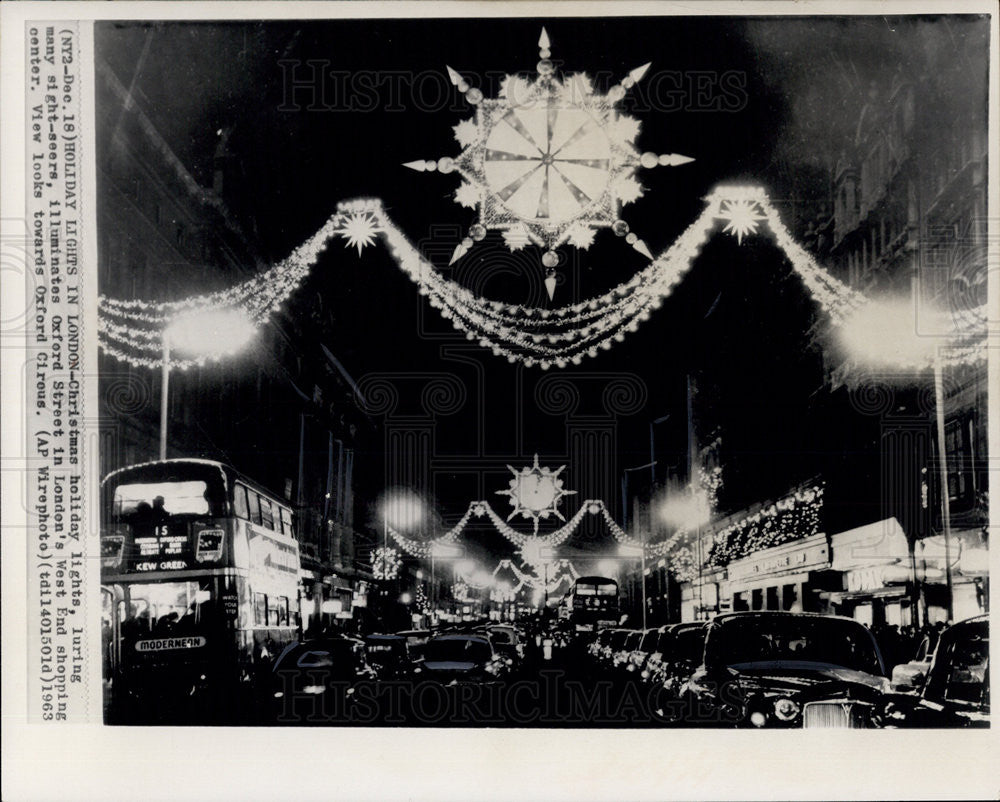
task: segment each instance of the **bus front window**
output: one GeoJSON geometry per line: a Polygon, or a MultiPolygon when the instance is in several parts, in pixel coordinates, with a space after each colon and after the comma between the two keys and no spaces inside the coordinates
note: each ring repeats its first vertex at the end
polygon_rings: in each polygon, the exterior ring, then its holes
{"type": "Polygon", "coordinates": [[[212,516],[225,515],[224,502],[213,497],[205,480],[123,484],[116,488],[113,503],[113,515],[116,520],[125,521],[147,522],[157,524],[177,515],[212,516]]]}

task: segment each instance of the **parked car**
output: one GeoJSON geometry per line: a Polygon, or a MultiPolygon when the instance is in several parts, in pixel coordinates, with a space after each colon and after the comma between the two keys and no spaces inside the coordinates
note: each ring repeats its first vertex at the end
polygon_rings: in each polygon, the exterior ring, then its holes
{"type": "Polygon", "coordinates": [[[499,654],[512,660],[514,664],[518,664],[524,659],[525,651],[524,641],[516,627],[508,625],[498,625],[489,628],[488,632],[494,648],[499,654]]]}
{"type": "Polygon", "coordinates": [[[643,636],[642,630],[626,630],[626,636],[620,647],[613,652],[611,663],[611,671],[617,675],[623,675],[627,672],[627,668],[630,664],[630,658],[632,653],[637,647],[643,636]]]}
{"type": "Polygon", "coordinates": [[[506,676],[510,667],[509,659],[497,654],[488,638],[480,635],[456,633],[438,635],[428,641],[423,659],[414,668],[414,673],[418,679],[439,682],[446,684],[462,684],[466,683],[489,684],[500,683],[506,676]]]}
{"type": "Polygon", "coordinates": [[[876,723],[889,727],[924,728],[952,727],[957,728],[984,728],[990,726],[989,677],[989,617],[982,615],[953,625],[942,633],[919,695],[893,694],[889,697],[876,723]]]}
{"type": "Polygon", "coordinates": [[[626,670],[640,676],[644,669],[648,658],[655,648],[659,637],[659,631],[656,629],[646,629],[641,635],[637,644],[630,654],[626,670]]]}
{"type": "Polygon", "coordinates": [[[364,638],[367,661],[375,671],[379,679],[398,679],[407,677],[411,674],[413,666],[405,637],[395,634],[370,634],[364,638]]]}
{"type": "Polygon", "coordinates": [[[702,663],[682,686],[680,693],[689,722],[698,726],[773,727],[803,727],[803,707],[811,702],[808,726],[816,726],[822,717],[833,710],[820,710],[818,700],[833,697],[856,699],[869,706],[890,688],[881,654],[871,632],[854,619],[836,616],[760,611],[719,615],[707,625],[702,663]]]}
{"type": "Polygon", "coordinates": [[[602,648],[599,655],[599,665],[598,667],[601,672],[610,672],[614,662],[614,656],[624,647],[625,641],[630,631],[629,629],[612,629],[606,643],[602,648]]]}
{"type": "Polygon", "coordinates": [[[404,638],[405,638],[410,660],[414,661],[422,657],[424,649],[431,636],[430,630],[406,630],[395,633],[404,638]]]}
{"type": "Polygon", "coordinates": [[[346,637],[324,637],[290,644],[276,659],[271,672],[270,699],[272,718],[280,723],[307,723],[346,717],[352,696],[358,684],[376,679],[376,673],[366,660],[364,642],[358,639],[346,637]]]}
{"type": "Polygon", "coordinates": [[[892,667],[891,682],[894,691],[901,692],[910,692],[919,693],[926,679],[935,652],[931,647],[931,639],[929,635],[924,637],[914,658],[907,662],[892,667]]]}
{"type": "Polygon", "coordinates": [[[686,622],[662,627],[659,633],[656,649],[647,661],[644,678],[648,683],[666,687],[676,696],[679,689],[701,663],[704,649],[706,622],[686,622]]]}
{"type": "Polygon", "coordinates": [[[586,652],[593,665],[597,665],[605,659],[611,638],[615,630],[611,629],[603,629],[597,633],[596,637],[588,644],[586,652]]]}

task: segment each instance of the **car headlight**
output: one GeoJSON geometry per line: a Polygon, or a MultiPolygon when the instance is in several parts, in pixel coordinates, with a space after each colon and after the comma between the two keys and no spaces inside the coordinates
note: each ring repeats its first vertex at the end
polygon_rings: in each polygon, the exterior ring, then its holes
{"type": "Polygon", "coordinates": [[[750,722],[754,727],[761,728],[765,726],[767,719],[765,714],[760,711],[754,711],[749,718],[750,722]]]}
{"type": "Polygon", "coordinates": [[[800,708],[798,704],[792,700],[787,698],[780,698],[774,701],[774,714],[780,720],[786,722],[793,720],[800,713],[800,708]]]}

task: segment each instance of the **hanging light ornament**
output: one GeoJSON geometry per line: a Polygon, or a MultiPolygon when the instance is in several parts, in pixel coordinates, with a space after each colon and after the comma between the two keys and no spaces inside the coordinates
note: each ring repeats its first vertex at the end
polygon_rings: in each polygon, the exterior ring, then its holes
{"type": "Polygon", "coordinates": [[[390,547],[380,547],[373,550],[371,554],[371,558],[372,574],[376,580],[385,581],[395,579],[398,575],[402,563],[398,551],[390,547]]]}
{"type": "Polygon", "coordinates": [[[547,467],[540,467],[538,454],[534,454],[534,464],[519,471],[508,465],[508,469],[514,474],[514,478],[510,480],[508,489],[495,492],[499,495],[507,495],[513,508],[506,521],[518,515],[533,521],[535,534],[537,535],[539,520],[554,516],[565,522],[565,518],[558,509],[562,496],[575,495],[577,491],[563,489],[563,480],[559,479],[559,475],[565,468],[565,464],[554,471],[547,467]]]}
{"type": "MultiPolygon", "coordinates": [[[[381,238],[400,267],[418,286],[420,292],[455,328],[509,362],[544,369],[577,365],[622,342],[652,316],[686,274],[720,219],[737,239],[756,233],[758,222],[765,222],[794,271],[834,327],[849,325],[856,312],[871,301],[827,272],[791,236],[762,188],[724,185],[707,197],[704,211],[673,244],[644,269],[606,293],[569,306],[547,309],[491,301],[442,276],[387,216],[377,199],[359,199],[338,204],[338,210],[319,231],[280,263],[250,279],[220,292],[163,302],[99,297],[98,342],[103,352],[136,367],[161,368],[163,331],[173,319],[187,312],[242,308],[254,325],[262,325],[300,285],[331,239],[342,238],[346,247],[364,248],[381,238]]],[[[978,309],[956,321],[940,359],[947,366],[984,362],[989,352],[986,309],[978,309]]],[[[191,359],[171,359],[171,369],[182,370],[219,359],[219,354],[191,359]]],[[[930,356],[918,367],[931,365],[930,356]]]]}
{"type": "Polygon", "coordinates": [[[452,264],[461,258],[491,230],[501,231],[508,248],[518,251],[530,242],[545,249],[540,261],[548,271],[545,283],[551,299],[555,289],[554,269],[560,258],[556,248],[564,244],[583,249],[590,248],[597,229],[610,228],[644,256],[653,258],[647,246],[620,217],[621,207],[642,197],[643,189],[635,177],[638,169],[687,164],[694,159],[677,154],[640,153],[633,144],[639,133],[640,123],[616,109],[625,95],[647,72],[649,63],[636,68],[604,95],[597,93],[589,77],[583,72],[557,78],[548,34],[543,27],[538,43],[539,55],[534,81],[518,75],[507,75],[496,99],[488,98],[453,68],[447,67],[450,81],[476,111],[474,118],[460,122],[453,130],[462,150],[458,156],[406,162],[404,166],[421,172],[458,173],[463,181],[454,194],[457,204],[478,209],[478,219],[451,255],[452,264]]]}

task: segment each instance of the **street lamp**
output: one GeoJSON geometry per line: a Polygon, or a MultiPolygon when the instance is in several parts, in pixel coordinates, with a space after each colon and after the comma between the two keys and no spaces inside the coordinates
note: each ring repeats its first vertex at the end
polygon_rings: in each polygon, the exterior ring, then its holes
{"type": "Polygon", "coordinates": [[[452,544],[435,542],[430,546],[431,576],[431,603],[432,615],[436,617],[437,609],[436,564],[437,559],[454,559],[459,557],[465,552],[460,546],[452,544]]]}
{"type": "MultiPolygon", "coordinates": [[[[422,518],[424,511],[422,502],[415,494],[405,491],[391,491],[383,496],[381,503],[381,515],[383,522],[383,548],[388,550],[389,532],[390,525],[395,531],[408,531],[418,525],[422,518]]],[[[387,587],[383,586],[381,594],[384,598],[388,593],[387,587]]]]}
{"type": "Polygon", "coordinates": [[[915,286],[912,299],[892,299],[864,304],[840,326],[840,340],[850,357],[870,366],[898,370],[922,370],[930,365],[933,369],[938,466],[940,473],[940,500],[945,553],[945,570],[947,594],[947,614],[949,621],[954,618],[950,549],[951,523],[945,431],[943,368],[940,350],[943,341],[957,336],[954,327],[941,311],[930,309],[920,309],[915,286]]]}
{"type": "Polygon", "coordinates": [[[630,558],[638,558],[640,561],[640,581],[642,616],[642,628],[645,629],[647,621],[647,604],[645,580],[645,544],[644,541],[639,545],[621,544],[618,549],[618,553],[620,557],[630,558]]]}
{"type": "Polygon", "coordinates": [[[244,310],[236,308],[215,308],[197,310],[177,315],[167,324],[162,333],[160,444],[159,454],[161,461],[167,459],[169,374],[171,365],[171,352],[175,350],[212,358],[234,354],[246,346],[257,329],[244,310]]]}
{"type": "Polygon", "coordinates": [[[698,619],[704,614],[703,595],[703,576],[702,527],[711,521],[712,509],[707,493],[692,484],[685,492],[668,498],[659,507],[659,516],[664,523],[679,529],[695,530],[696,534],[696,551],[695,558],[697,566],[698,590],[698,619]]]}

